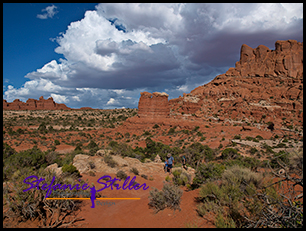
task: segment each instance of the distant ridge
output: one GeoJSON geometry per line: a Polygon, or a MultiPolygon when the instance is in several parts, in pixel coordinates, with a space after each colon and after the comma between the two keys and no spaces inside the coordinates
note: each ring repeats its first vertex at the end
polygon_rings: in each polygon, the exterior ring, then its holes
{"type": "Polygon", "coordinates": [[[42,95],[39,99],[40,100],[32,99],[28,99],[25,103],[19,100],[20,99],[16,99],[11,103],[10,103],[3,99],[3,110],[72,110],[64,104],[59,104],[55,102],[54,101],[52,97],[51,97],[46,100],[45,100],[42,95]]]}

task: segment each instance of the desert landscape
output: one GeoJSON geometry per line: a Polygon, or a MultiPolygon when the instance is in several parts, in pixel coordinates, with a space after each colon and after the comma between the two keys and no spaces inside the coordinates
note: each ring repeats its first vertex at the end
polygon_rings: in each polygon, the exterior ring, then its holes
{"type": "MultiPolygon", "coordinates": [[[[58,104],[51,98],[28,99],[25,103],[17,99],[12,102],[3,101],[3,227],[80,227],[84,228],[151,227],[187,228],[196,227],[202,228],[215,227],[303,227],[303,44],[294,40],[277,40],[273,51],[262,45],[254,49],[245,44],[241,46],[239,61],[225,73],[217,76],[211,82],[198,87],[178,98],[168,100],[168,93],[152,92],[140,92],[138,108],[110,109],[96,109],[88,108],[72,109],[63,104],[58,104]],[[49,201],[44,198],[45,192],[41,190],[22,192],[26,186],[23,182],[24,178],[32,174],[42,176],[50,180],[54,174],[60,182],[87,182],[97,188],[102,187],[96,182],[104,175],[125,179],[129,176],[136,176],[136,183],[149,185],[149,190],[113,190],[108,188],[97,194],[96,198],[141,198],[137,200],[123,200],[110,199],[91,208],[90,200],[49,201]],[[170,175],[164,171],[164,163],[169,152],[174,158],[174,166],[170,175]],[[181,158],[183,154],[186,158],[187,170],[182,167],[181,158]]],[[[84,190],[84,196],[76,193],[76,197],[89,197],[84,190]]]]}

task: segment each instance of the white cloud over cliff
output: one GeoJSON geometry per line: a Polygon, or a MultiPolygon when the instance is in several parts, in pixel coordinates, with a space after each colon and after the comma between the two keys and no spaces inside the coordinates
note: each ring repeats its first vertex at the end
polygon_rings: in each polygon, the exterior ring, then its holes
{"type": "Polygon", "coordinates": [[[239,49],[243,43],[256,47],[261,44],[274,48],[275,41],[282,39],[303,39],[303,4],[256,3],[248,4],[226,4],[222,3],[210,4],[190,3],[186,4],[158,3],[149,4],[145,3],[103,3],[96,6],[96,10],[86,12],[82,20],[71,23],[66,31],[58,36],[56,40],[59,45],[54,52],[64,55],[64,59],[52,60],[39,69],[28,74],[24,77],[31,79],[18,89],[12,87],[8,88],[4,94],[8,101],[18,98],[23,99],[52,95],[56,102],[63,102],[72,107],[88,106],[102,108],[136,107],[141,90],[154,91],[168,91],[170,97],[177,97],[181,94],[209,81],[217,75],[223,73],[239,59],[239,49]]]}

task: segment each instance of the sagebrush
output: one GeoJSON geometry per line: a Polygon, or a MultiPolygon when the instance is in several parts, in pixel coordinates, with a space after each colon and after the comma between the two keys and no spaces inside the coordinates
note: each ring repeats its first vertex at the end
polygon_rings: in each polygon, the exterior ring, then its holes
{"type": "Polygon", "coordinates": [[[166,183],[165,183],[161,191],[153,187],[153,189],[148,193],[150,193],[149,200],[150,200],[149,205],[154,208],[157,212],[166,208],[167,207],[176,210],[176,209],[181,210],[180,205],[181,199],[183,192],[178,186],[172,184],[166,183]]]}

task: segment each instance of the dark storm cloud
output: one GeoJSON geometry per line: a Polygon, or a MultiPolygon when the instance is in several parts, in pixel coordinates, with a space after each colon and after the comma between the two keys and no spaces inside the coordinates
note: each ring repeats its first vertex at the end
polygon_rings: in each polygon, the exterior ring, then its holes
{"type": "Polygon", "coordinates": [[[246,44],[254,48],[262,44],[273,50],[276,40],[294,39],[303,42],[303,12],[302,5],[296,4],[263,3],[243,4],[206,4],[167,4],[117,4],[105,3],[97,5],[96,11],[87,11],[83,19],[70,24],[66,32],[60,35],[56,40],[60,45],[55,51],[66,58],[58,61],[53,60],[42,68],[30,73],[25,77],[32,79],[20,89],[15,89],[11,86],[4,94],[9,98],[33,96],[33,86],[40,86],[41,90],[55,94],[57,98],[63,102],[76,107],[80,105],[104,108],[137,106],[140,91],[167,91],[169,98],[177,97],[184,92],[188,93],[192,89],[213,79],[216,75],[224,73],[230,67],[234,67],[239,58],[241,45],[246,44]]]}

